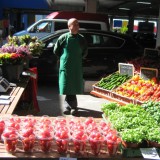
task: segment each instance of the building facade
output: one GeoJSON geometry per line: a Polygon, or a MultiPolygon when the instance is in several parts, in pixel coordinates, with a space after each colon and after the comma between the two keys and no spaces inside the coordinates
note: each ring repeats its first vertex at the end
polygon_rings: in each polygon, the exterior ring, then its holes
{"type": "Polygon", "coordinates": [[[3,32],[3,35],[4,37],[10,34],[10,30],[14,28],[14,29],[16,32],[26,28],[30,25],[36,21],[36,17],[39,15],[44,16],[48,14],[53,11],[48,4],[47,0],[7,0],[0,0],[0,28],[3,32]]]}

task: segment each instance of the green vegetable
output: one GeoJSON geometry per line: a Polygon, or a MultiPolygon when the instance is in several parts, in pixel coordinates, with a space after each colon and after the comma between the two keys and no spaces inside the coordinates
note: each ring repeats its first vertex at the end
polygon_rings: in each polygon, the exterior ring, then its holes
{"type": "Polygon", "coordinates": [[[160,128],[159,127],[157,128],[150,128],[149,131],[148,129],[147,140],[155,142],[160,143],[160,128]]]}
{"type": "Polygon", "coordinates": [[[160,123],[160,102],[150,101],[147,102],[143,104],[142,103],[142,108],[143,108],[156,120],[159,125],[160,123]]]}
{"type": "Polygon", "coordinates": [[[121,137],[123,141],[134,143],[140,143],[147,138],[146,137],[146,136],[144,132],[139,128],[135,128],[137,129],[126,129],[122,132],[120,132],[121,137]]]}
{"type": "Polygon", "coordinates": [[[97,86],[102,88],[105,89],[110,90],[114,89],[119,86],[123,83],[127,81],[127,80],[131,78],[130,76],[123,74],[125,75],[121,75],[121,74],[117,72],[112,74],[111,75],[101,79],[97,84],[97,86]]]}
{"type": "Polygon", "coordinates": [[[151,138],[157,141],[159,141],[159,130],[154,132],[158,135],[154,137],[153,134],[148,134],[155,128],[159,128],[159,126],[156,120],[145,110],[139,105],[132,104],[128,104],[123,106],[121,106],[115,103],[109,103],[103,105],[102,110],[107,118],[107,121],[111,122],[112,126],[119,132],[123,140],[129,142],[139,143],[143,140],[151,138]]]}

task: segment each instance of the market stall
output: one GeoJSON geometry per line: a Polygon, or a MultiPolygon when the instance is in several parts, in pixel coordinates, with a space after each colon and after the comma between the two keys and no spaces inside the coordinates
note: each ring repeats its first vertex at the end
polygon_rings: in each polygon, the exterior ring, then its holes
{"type": "Polygon", "coordinates": [[[0,150],[0,157],[7,158],[59,158],[61,157],[83,159],[86,158],[91,159],[96,157],[96,159],[106,158],[109,159],[126,159],[132,156],[133,158],[138,160],[143,159],[142,156],[135,157],[132,154],[128,155],[122,151],[121,151],[119,139],[117,137],[117,142],[113,143],[106,140],[105,135],[106,131],[104,129],[106,124],[102,118],[95,118],[91,117],[85,118],[81,117],[81,118],[74,117],[70,118],[62,117],[51,117],[45,116],[39,117],[35,117],[31,115],[25,116],[18,116],[14,115],[10,117],[3,116],[0,122],[1,133],[0,150]],[[2,126],[4,130],[2,134],[2,132],[2,126]],[[84,134],[84,126],[86,131],[84,134]]]}
{"type": "Polygon", "coordinates": [[[123,153],[125,156],[134,157],[138,157],[142,155],[146,158],[144,155],[147,154],[155,153],[157,159],[159,159],[160,150],[160,135],[159,137],[160,130],[159,126],[160,122],[160,95],[159,70],[160,70],[159,65],[160,59],[158,50],[149,49],[148,51],[146,48],[144,57],[140,57],[131,61],[127,63],[119,63],[119,70],[116,72],[104,77],[99,81],[93,85],[93,89],[90,93],[98,97],[105,98],[111,102],[107,104],[104,104],[102,109],[103,113],[103,117],[106,123],[111,123],[113,128],[117,130],[118,133],[122,139],[123,153]]]}
{"type": "Polygon", "coordinates": [[[160,101],[160,94],[159,90],[160,86],[159,81],[159,69],[160,71],[159,65],[160,59],[159,55],[159,51],[155,49],[145,49],[144,57],[140,57],[132,60],[127,63],[119,63],[118,67],[119,69],[118,71],[106,77],[103,77],[100,81],[93,85],[93,89],[91,92],[91,94],[108,99],[109,100],[117,102],[123,104],[132,103],[137,104],[141,104],[149,100],[156,101],[160,101]]]}

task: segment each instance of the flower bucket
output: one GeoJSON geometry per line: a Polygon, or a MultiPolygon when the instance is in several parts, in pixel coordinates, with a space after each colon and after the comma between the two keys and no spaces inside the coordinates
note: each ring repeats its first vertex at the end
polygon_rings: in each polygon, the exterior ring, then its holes
{"type": "Polygon", "coordinates": [[[24,70],[29,68],[29,61],[30,61],[28,57],[25,57],[24,60],[23,64],[23,68],[24,70]]]}
{"type": "Polygon", "coordinates": [[[2,68],[2,73],[3,77],[7,79],[8,81],[13,82],[18,82],[20,78],[20,76],[23,70],[23,64],[19,64],[21,65],[3,65],[2,68]]]}

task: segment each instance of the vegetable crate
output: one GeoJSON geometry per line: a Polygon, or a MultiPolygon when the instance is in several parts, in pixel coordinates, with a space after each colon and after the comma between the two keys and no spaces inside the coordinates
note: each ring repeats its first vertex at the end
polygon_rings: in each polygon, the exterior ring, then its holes
{"type": "Polygon", "coordinates": [[[98,88],[97,83],[92,86],[93,90],[93,92],[97,92],[103,95],[111,96],[111,90],[107,90],[99,87],[98,88]]]}
{"type": "Polygon", "coordinates": [[[123,96],[118,94],[114,92],[112,92],[112,97],[118,99],[118,100],[123,101],[129,103],[134,103],[134,100],[128,97],[123,96]]]}
{"type": "Polygon", "coordinates": [[[133,102],[133,104],[141,105],[145,102],[140,101],[136,99],[134,99],[133,102]]]}
{"type": "MultiPolygon", "coordinates": [[[[104,98],[108,100],[115,101],[117,101],[117,98],[119,102],[120,101],[124,99],[125,97],[118,96],[113,93],[113,90],[120,86],[122,84],[129,80],[131,77],[127,75],[123,75],[121,74],[117,71],[118,72],[115,72],[111,74],[106,77],[103,78],[98,82],[92,86],[93,90],[92,90],[91,94],[93,94],[102,98],[104,98]]],[[[129,99],[128,99],[126,100],[128,100],[127,103],[129,103],[133,101],[129,99]]],[[[124,103],[126,103],[125,101],[124,103]]]]}

